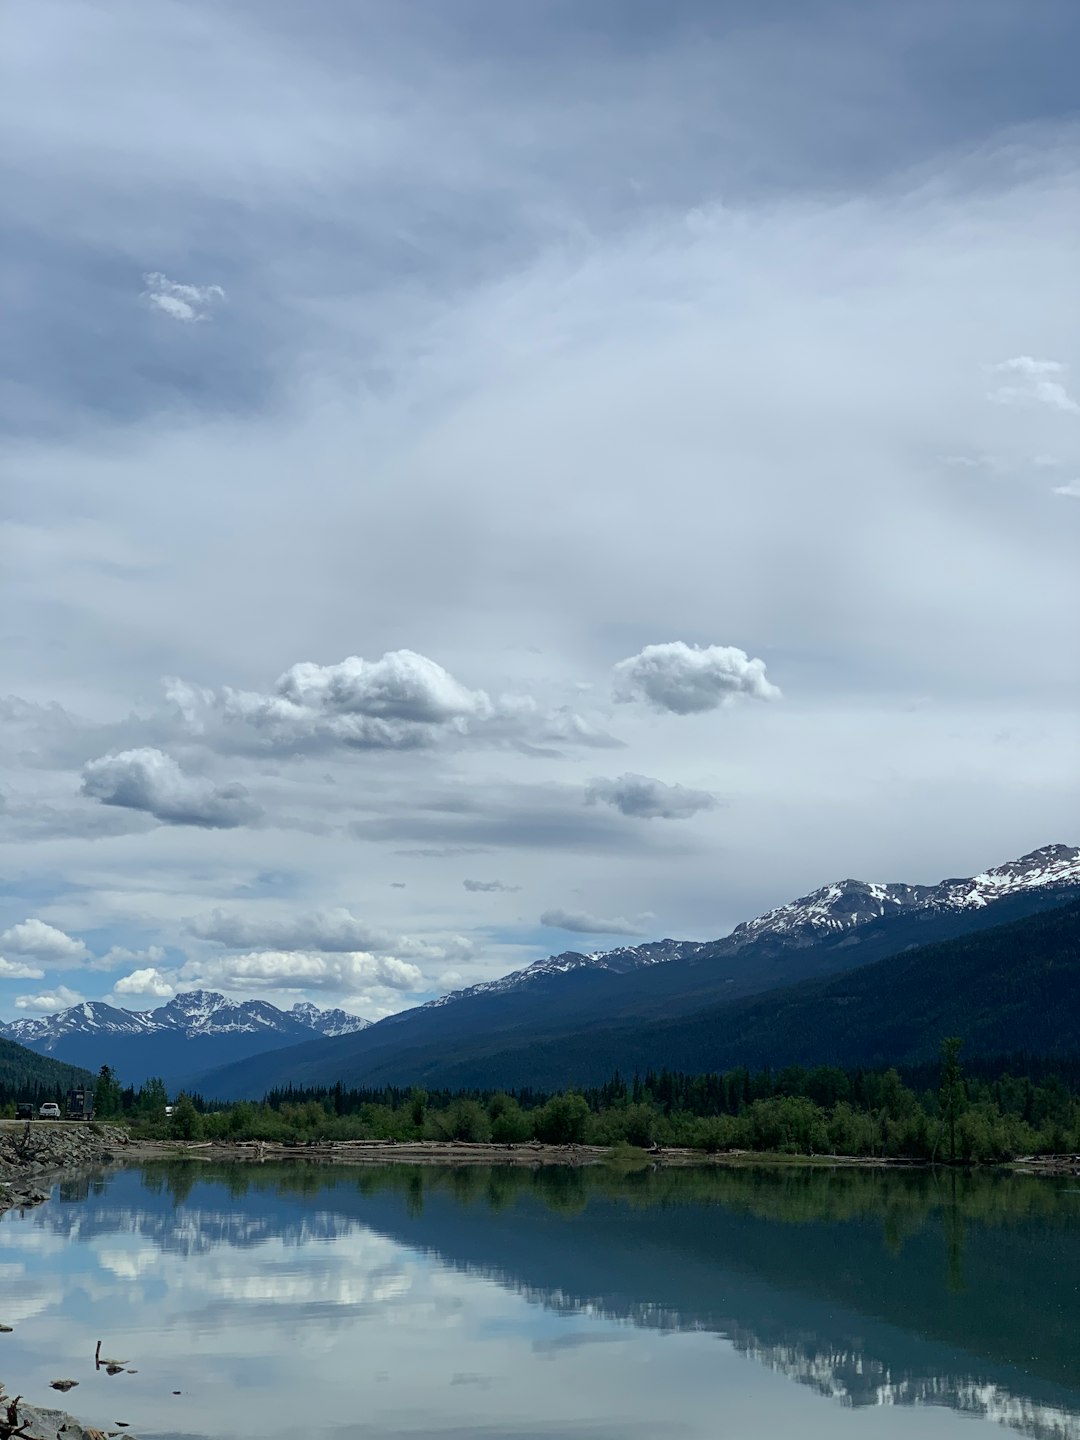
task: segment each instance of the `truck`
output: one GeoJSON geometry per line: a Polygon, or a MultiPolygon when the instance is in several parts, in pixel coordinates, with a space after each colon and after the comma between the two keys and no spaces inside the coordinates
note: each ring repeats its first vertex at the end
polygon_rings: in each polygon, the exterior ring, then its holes
{"type": "Polygon", "coordinates": [[[89,1089],[73,1089],[68,1092],[67,1099],[67,1119],[72,1120],[83,1120],[90,1121],[93,1117],[93,1091],[89,1089]]]}
{"type": "Polygon", "coordinates": [[[16,1119],[21,1120],[29,1121],[34,1119],[34,1107],[32,1102],[18,1102],[16,1110],[16,1119]]]}

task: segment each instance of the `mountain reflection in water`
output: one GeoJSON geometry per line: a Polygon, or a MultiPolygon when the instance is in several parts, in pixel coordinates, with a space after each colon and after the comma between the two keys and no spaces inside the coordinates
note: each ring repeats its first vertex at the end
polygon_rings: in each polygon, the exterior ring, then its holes
{"type": "MultiPolygon", "coordinates": [[[[159,1166],[61,1185],[56,1202],[23,1218],[20,1229],[89,1244],[122,1235],[135,1258],[149,1248],[214,1267],[222,1254],[274,1244],[310,1252],[354,1234],[380,1237],[458,1274],[482,1277],[555,1315],[597,1317],[641,1330],[721,1335],[740,1353],[846,1407],[934,1405],[1000,1423],[1037,1440],[1080,1440],[1080,1196],[1072,1184],[1005,1175],[801,1169],[513,1169],[384,1167],[344,1170],[303,1166],[208,1166],[191,1163],[159,1166]]],[[[295,1265],[276,1278],[248,1276],[234,1264],[207,1306],[244,1304],[243,1315],[302,1326],[350,1308],[387,1306],[403,1282],[382,1251],[361,1274],[295,1265]]],[[[537,1336],[536,1355],[612,1337],[580,1332],[537,1336]]],[[[462,1369],[450,1384],[483,1388],[489,1379],[462,1369]]]]}

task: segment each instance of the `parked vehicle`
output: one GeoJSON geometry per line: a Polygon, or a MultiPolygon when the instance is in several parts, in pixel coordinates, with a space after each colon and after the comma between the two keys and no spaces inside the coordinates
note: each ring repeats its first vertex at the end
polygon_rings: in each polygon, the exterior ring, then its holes
{"type": "Polygon", "coordinates": [[[54,1102],[46,1102],[41,1105],[38,1113],[41,1120],[50,1119],[61,1120],[61,1113],[59,1105],[54,1102]]]}
{"type": "Polygon", "coordinates": [[[78,1089],[68,1091],[67,1100],[67,1119],[72,1120],[90,1120],[93,1116],[93,1106],[94,1094],[92,1090],[78,1089]]]}
{"type": "Polygon", "coordinates": [[[19,1120],[31,1121],[34,1117],[34,1108],[31,1102],[21,1102],[17,1104],[16,1113],[16,1118],[19,1120]]]}

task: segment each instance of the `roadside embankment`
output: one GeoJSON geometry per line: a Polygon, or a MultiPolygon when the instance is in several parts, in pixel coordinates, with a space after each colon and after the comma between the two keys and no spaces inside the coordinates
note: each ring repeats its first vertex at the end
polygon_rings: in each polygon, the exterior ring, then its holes
{"type": "Polygon", "coordinates": [[[0,1130],[0,1214],[9,1209],[35,1205],[47,1199],[51,1181],[65,1172],[110,1163],[129,1145],[127,1133],[115,1127],[101,1124],[36,1121],[29,1123],[4,1125],[0,1130]]]}

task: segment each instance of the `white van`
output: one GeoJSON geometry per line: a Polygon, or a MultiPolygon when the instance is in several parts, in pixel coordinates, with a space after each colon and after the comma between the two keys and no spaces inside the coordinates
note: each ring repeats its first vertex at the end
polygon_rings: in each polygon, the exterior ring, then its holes
{"type": "Polygon", "coordinates": [[[39,1119],[52,1119],[59,1120],[61,1117],[61,1112],[58,1104],[54,1102],[46,1102],[41,1105],[39,1111],[39,1119]]]}

